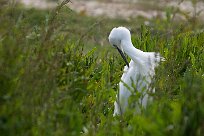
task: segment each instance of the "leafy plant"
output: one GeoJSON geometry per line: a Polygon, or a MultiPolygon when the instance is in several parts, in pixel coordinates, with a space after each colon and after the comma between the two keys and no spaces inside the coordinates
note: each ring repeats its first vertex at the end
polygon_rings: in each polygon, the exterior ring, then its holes
{"type": "MultiPolygon", "coordinates": [[[[152,26],[139,25],[135,26],[135,19],[128,21],[118,19],[112,20],[106,18],[102,19],[80,16],[62,5],[52,12],[32,9],[23,9],[19,5],[11,6],[2,6],[0,10],[0,86],[0,131],[1,135],[88,135],[185,135],[196,135],[201,136],[204,132],[203,124],[204,120],[204,110],[203,106],[204,102],[204,54],[204,33],[196,30],[202,28],[202,24],[197,24],[195,30],[190,24],[185,27],[181,24],[174,24],[169,25],[167,20],[150,20],[152,26]],[[107,36],[112,27],[125,24],[131,27],[133,31],[132,39],[135,46],[145,51],[156,51],[161,53],[167,60],[156,69],[156,75],[152,85],[157,91],[152,96],[154,100],[148,106],[146,110],[142,110],[141,114],[135,114],[135,109],[130,109],[125,115],[117,117],[113,117],[114,102],[123,68],[124,64],[119,55],[108,45],[107,36]],[[92,24],[90,28],[87,24],[92,24]],[[165,26],[169,26],[167,30],[165,26]],[[136,34],[134,30],[138,30],[136,34]]],[[[134,103],[138,98],[133,96],[129,101],[134,103]]]]}

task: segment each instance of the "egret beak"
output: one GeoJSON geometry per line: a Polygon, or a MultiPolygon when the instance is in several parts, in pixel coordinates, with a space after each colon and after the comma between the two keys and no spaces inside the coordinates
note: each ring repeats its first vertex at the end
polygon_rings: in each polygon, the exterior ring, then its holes
{"type": "Polygon", "coordinates": [[[121,49],[120,49],[115,45],[113,45],[118,51],[125,62],[129,69],[129,64],[124,54],[121,49]]]}

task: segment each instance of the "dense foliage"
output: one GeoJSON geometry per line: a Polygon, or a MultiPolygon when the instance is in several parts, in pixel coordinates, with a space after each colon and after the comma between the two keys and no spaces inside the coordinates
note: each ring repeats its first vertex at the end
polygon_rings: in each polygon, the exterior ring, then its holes
{"type": "MultiPolygon", "coordinates": [[[[0,11],[0,134],[5,136],[10,135],[64,135],[102,135],[140,135],[153,135],[157,136],[162,135],[196,135],[200,136],[204,134],[204,34],[201,23],[188,23],[188,21],[174,24],[168,17],[167,20],[151,20],[151,26],[137,25],[142,19],[133,19],[130,21],[120,20],[100,19],[88,17],[74,13],[67,7],[60,7],[53,12],[30,9],[24,9],[17,5],[7,5],[1,4],[0,11]],[[124,25],[132,28],[133,35],[132,39],[135,46],[140,49],[146,51],[156,51],[161,53],[167,60],[157,68],[154,84],[157,93],[153,94],[154,100],[140,115],[134,115],[134,109],[129,111],[125,115],[118,117],[113,117],[114,102],[124,63],[115,50],[108,44],[107,39],[108,34],[112,26],[124,25]]],[[[130,102],[136,101],[137,97],[131,97],[130,102]]]]}

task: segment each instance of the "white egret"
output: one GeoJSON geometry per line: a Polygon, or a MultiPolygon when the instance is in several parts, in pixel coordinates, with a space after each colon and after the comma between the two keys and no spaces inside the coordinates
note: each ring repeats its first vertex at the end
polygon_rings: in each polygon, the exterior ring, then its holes
{"type": "MultiPolygon", "coordinates": [[[[153,75],[154,77],[155,72],[154,70],[156,66],[158,66],[159,62],[164,60],[164,58],[160,56],[160,54],[159,53],[151,52],[144,52],[134,47],[131,40],[131,36],[130,32],[127,28],[123,27],[119,27],[117,28],[113,28],[109,35],[109,40],[110,44],[114,46],[119,52],[124,60],[127,66],[124,67],[124,72],[121,78],[121,80],[119,84],[119,93],[116,97],[114,113],[114,116],[117,115],[123,114],[128,106],[128,99],[132,93],[131,89],[132,90],[135,90],[135,87],[137,91],[138,91],[142,94],[139,100],[139,104],[140,104],[145,108],[148,102],[151,98],[148,95],[148,91],[153,90],[154,93],[154,89],[150,89],[150,85],[153,75]],[[131,59],[130,63],[128,65],[128,63],[125,56],[124,57],[124,53],[128,55],[131,59]]],[[[136,110],[140,111],[140,108],[136,110]]]]}

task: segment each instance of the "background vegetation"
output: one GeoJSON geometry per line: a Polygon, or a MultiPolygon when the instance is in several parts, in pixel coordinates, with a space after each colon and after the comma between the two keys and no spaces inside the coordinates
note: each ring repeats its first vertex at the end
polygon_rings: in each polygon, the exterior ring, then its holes
{"type": "MultiPolygon", "coordinates": [[[[14,3],[1,2],[0,7],[0,134],[5,136],[14,135],[18,136],[27,135],[65,135],[69,136],[88,135],[119,135],[140,135],[153,135],[157,136],[162,135],[186,135],[199,136],[204,135],[204,39],[203,24],[197,20],[191,21],[174,22],[172,19],[173,12],[167,10],[166,19],[157,19],[149,20],[151,25],[147,26],[143,25],[144,18],[132,19],[128,21],[120,19],[94,18],[77,14],[69,9],[67,6],[60,5],[54,11],[41,11],[33,9],[25,9],[14,3]],[[167,60],[157,68],[154,85],[157,93],[153,94],[154,99],[153,103],[146,108],[140,115],[133,115],[134,109],[129,111],[122,117],[113,117],[114,103],[124,63],[117,52],[108,43],[107,38],[110,31],[114,26],[122,26],[130,27],[133,34],[132,39],[135,46],[140,49],[146,51],[153,51],[160,52],[167,60]]],[[[137,98],[132,97],[131,101],[136,101],[137,98]]]]}

